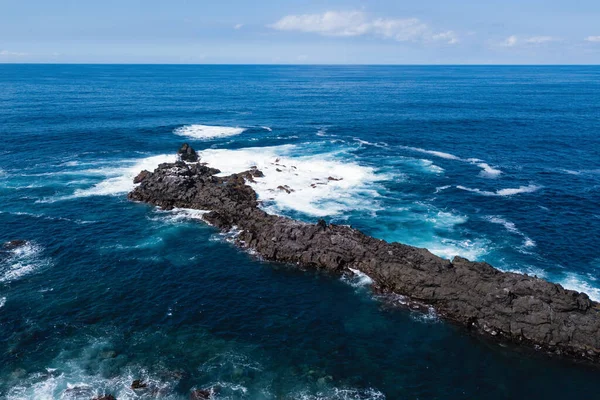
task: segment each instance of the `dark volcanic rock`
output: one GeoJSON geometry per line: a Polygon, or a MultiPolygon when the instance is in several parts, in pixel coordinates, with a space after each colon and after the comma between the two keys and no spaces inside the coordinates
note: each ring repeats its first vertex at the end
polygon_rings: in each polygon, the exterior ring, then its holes
{"type": "Polygon", "coordinates": [[[184,143],[178,151],[178,155],[179,155],[181,160],[183,161],[190,162],[197,162],[199,159],[199,157],[194,149],[186,143],[184,143]]]}
{"type": "Polygon", "coordinates": [[[190,400],[199,400],[210,399],[212,393],[210,389],[196,389],[191,392],[190,396],[190,400]]]}
{"type": "Polygon", "coordinates": [[[107,394],[109,395],[104,395],[97,397],[96,397],[91,400],[116,400],[116,399],[113,395],[107,394]]]}
{"type": "Polygon", "coordinates": [[[17,248],[25,246],[28,242],[25,240],[10,240],[12,241],[5,242],[2,246],[3,250],[13,250],[17,248]]]}
{"type": "Polygon", "coordinates": [[[150,175],[150,172],[146,170],[142,170],[134,179],[134,184],[136,184],[140,183],[150,175]]]}
{"type": "Polygon", "coordinates": [[[131,388],[135,390],[140,389],[146,388],[147,386],[148,385],[141,380],[134,380],[131,385],[131,388]]]}
{"type": "Polygon", "coordinates": [[[209,210],[204,219],[222,230],[230,230],[235,224],[241,231],[238,237],[238,245],[253,249],[265,259],[327,270],[340,273],[350,268],[358,270],[370,276],[377,291],[402,295],[417,303],[433,306],[440,316],[499,340],[522,344],[578,359],[600,362],[600,305],[590,300],[588,296],[538,278],[514,273],[502,272],[483,262],[474,262],[458,257],[451,261],[435,256],[427,250],[397,243],[390,243],[370,237],[350,227],[324,223],[310,224],[266,213],[258,207],[257,194],[243,181],[248,171],[225,177],[216,177],[214,169],[196,164],[179,163],[162,164],[128,195],[129,199],[149,203],[168,209],[179,207],[209,210]]]}

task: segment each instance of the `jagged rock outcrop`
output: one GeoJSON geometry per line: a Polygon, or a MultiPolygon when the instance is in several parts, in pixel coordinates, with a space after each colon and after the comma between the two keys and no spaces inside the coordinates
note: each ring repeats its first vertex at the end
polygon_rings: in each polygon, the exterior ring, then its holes
{"type": "Polygon", "coordinates": [[[180,148],[178,151],[179,156],[182,161],[191,162],[195,162],[199,160],[199,158],[195,150],[190,146],[186,143],[184,143],[180,148]]]}
{"type": "Polygon", "coordinates": [[[575,359],[585,359],[596,363],[600,361],[600,305],[590,300],[586,294],[566,289],[559,285],[531,276],[500,271],[483,262],[474,262],[458,257],[451,261],[436,256],[427,250],[398,243],[390,243],[370,237],[351,227],[329,224],[322,220],[314,225],[275,215],[271,215],[260,209],[255,192],[244,179],[260,176],[255,169],[224,177],[215,176],[219,171],[197,163],[191,164],[180,162],[162,164],[142,181],[129,195],[129,199],[149,203],[167,209],[178,207],[208,210],[203,219],[222,230],[229,230],[235,226],[240,232],[236,240],[240,246],[252,249],[264,259],[323,269],[339,273],[351,269],[359,270],[372,278],[374,290],[405,296],[412,301],[434,307],[440,316],[496,339],[525,345],[575,359]]]}

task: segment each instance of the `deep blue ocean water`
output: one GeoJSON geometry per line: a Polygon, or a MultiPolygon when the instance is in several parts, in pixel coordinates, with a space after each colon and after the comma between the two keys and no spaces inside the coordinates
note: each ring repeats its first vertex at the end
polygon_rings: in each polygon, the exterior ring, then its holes
{"type": "Polygon", "coordinates": [[[184,140],[200,151],[203,160],[227,173],[257,165],[267,176],[254,185],[266,210],[311,222],[323,217],[334,223],[349,224],[379,238],[425,247],[444,257],[459,255],[488,262],[501,269],[533,274],[600,298],[600,67],[400,67],[0,65],[0,242],[21,238],[31,242],[0,260],[0,399],[87,399],[105,391],[120,398],[188,398],[191,389],[220,385],[219,399],[508,399],[599,398],[599,370],[517,351],[486,342],[436,318],[434,310],[426,315],[395,307],[369,293],[367,276],[338,277],[262,261],[233,247],[229,239],[201,221],[200,213],[188,210],[164,211],[126,200],[134,175],[171,159],[184,140]],[[135,393],[128,386],[138,377],[150,383],[149,390],[135,393]],[[284,183],[296,191],[289,194],[276,189],[284,183]]]}

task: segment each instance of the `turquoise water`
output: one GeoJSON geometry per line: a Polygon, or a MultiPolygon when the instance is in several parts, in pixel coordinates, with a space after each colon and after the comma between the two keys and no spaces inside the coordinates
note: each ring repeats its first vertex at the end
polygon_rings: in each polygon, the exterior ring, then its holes
{"type": "Polygon", "coordinates": [[[425,247],[444,257],[459,255],[492,263],[498,268],[535,274],[600,299],[600,254],[600,67],[412,67],[102,66],[1,65],[0,78],[0,241],[25,238],[30,244],[0,259],[0,399],[87,399],[105,391],[120,398],[188,398],[191,388],[221,387],[217,399],[369,399],[558,398],[568,395],[592,398],[600,389],[595,369],[507,349],[473,336],[435,317],[392,306],[397,299],[379,299],[368,291],[368,277],[337,277],[261,261],[235,248],[228,239],[200,221],[200,213],[188,210],[163,211],[125,199],[136,173],[171,159],[184,140],[201,152],[203,160],[227,173],[258,165],[267,176],[254,185],[266,210],[312,222],[321,217],[335,223],[350,224],[378,238],[425,247]],[[144,379],[151,387],[135,394],[129,387],[133,379],[144,379]],[[282,183],[296,190],[290,194],[276,190],[282,183]],[[272,166],[277,157],[286,168],[272,166]]]}

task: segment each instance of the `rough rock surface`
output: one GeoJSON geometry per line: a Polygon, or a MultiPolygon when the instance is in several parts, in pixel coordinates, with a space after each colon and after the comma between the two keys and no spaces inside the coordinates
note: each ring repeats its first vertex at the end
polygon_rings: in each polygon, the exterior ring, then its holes
{"type": "Polygon", "coordinates": [[[128,196],[131,200],[145,202],[167,209],[178,207],[208,210],[203,219],[222,230],[229,230],[235,227],[240,231],[237,242],[240,246],[253,249],[265,259],[332,271],[338,273],[351,269],[359,270],[372,278],[374,290],[405,296],[412,301],[434,307],[440,316],[499,340],[521,344],[572,358],[600,362],[600,305],[590,300],[586,294],[570,290],[538,278],[515,273],[502,272],[483,262],[474,262],[458,257],[451,261],[435,256],[427,250],[398,243],[390,243],[370,237],[348,226],[329,225],[321,219],[316,225],[268,214],[260,209],[256,193],[245,181],[246,178],[260,176],[255,169],[224,177],[214,176],[218,171],[197,163],[176,162],[162,164],[142,181],[128,196]]]}
{"type": "Polygon", "coordinates": [[[195,162],[199,160],[199,158],[195,150],[190,146],[186,143],[184,143],[179,150],[178,153],[179,156],[182,161],[191,162],[195,162]]]}
{"type": "Polygon", "coordinates": [[[116,400],[116,399],[113,395],[107,394],[109,395],[104,395],[97,397],[96,397],[91,400],[116,400]]]}

